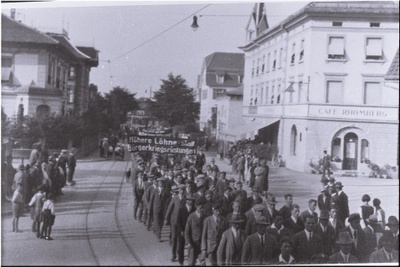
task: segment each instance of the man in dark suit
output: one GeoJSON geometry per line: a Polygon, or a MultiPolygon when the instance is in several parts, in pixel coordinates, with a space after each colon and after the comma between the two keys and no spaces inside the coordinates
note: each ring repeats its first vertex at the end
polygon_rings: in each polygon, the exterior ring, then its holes
{"type": "Polygon", "coordinates": [[[143,212],[143,206],[142,199],[144,194],[145,186],[145,182],[143,178],[143,172],[138,172],[137,174],[138,178],[133,182],[133,190],[134,200],[133,213],[135,221],[137,218],[137,212],[139,208],[139,221],[141,221],[143,212]]]}
{"type": "Polygon", "coordinates": [[[333,253],[334,244],[336,239],[335,235],[335,231],[331,225],[329,225],[329,219],[330,215],[328,210],[322,210],[319,217],[319,223],[315,225],[314,232],[315,233],[320,236],[322,241],[321,244],[321,250],[324,255],[329,256],[333,253]]]}
{"type": "Polygon", "coordinates": [[[153,206],[155,193],[157,189],[157,178],[152,174],[151,173],[152,181],[152,185],[148,187],[145,191],[145,195],[144,196],[146,200],[147,214],[147,220],[146,222],[147,230],[150,231],[153,221],[153,206]]]}
{"type": "Polygon", "coordinates": [[[394,248],[395,250],[399,251],[399,223],[398,219],[394,216],[389,216],[388,221],[386,224],[386,225],[392,233],[395,241],[394,248]]]}
{"type": "Polygon", "coordinates": [[[331,155],[327,154],[327,150],[324,150],[323,152],[324,154],[322,160],[323,173],[323,177],[326,177],[326,172],[329,178],[330,176],[330,156],[331,155]]]}
{"type": "Polygon", "coordinates": [[[246,212],[245,213],[253,207],[253,203],[256,199],[257,200],[261,201],[260,204],[262,201],[262,199],[259,195],[259,189],[253,187],[252,190],[252,195],[247,198],[246,208],[246,212]]]}
{"type": "Polygon", "coordinates": [[[177,246],[178,261],[182,267],[184,260],[184,253],[185,245],[188,241],[185,242],[185,231],[186,225],[189,215],[195,211],[193,204],[194,203],[194,199],[193,197],[185,196],[184,201],[185,201],[185,205],[181,206],[178,211],[177,218],[176,227],[178,234],[178,248],[177,246]]]}
{"type": "Polygon", "coordinates": [[[222,208],[221,212],[221,216],[222,216],[226,217],[231,211],[231,203],[232,201],[230,196],[231,188],[227,185],[225,185],[224,189],[224,193],[222,197],[219,200],[220,203],[222,207],[220,208],[222,208]]]}
{"type": "Polygon", "coordinates": [[[358,260],[360,262],[364,261],[365,260],[366,252],[366,243],[365,234],[360,225],[361,218],[359,214],[357,213],[353,213],[349,215],[348,221],[350,225],[344,228],[343,231],[349,232],[350,236],[353,238],[354,242],[351,250],[351,254],[355,256],[358,260]]]}
{"type": "Polygon", "coordinates": [[[285,194],[284,199],[285,197],[285,205],[280,208],[279,212],[283,217],[284,222],[287,219],[291,217],[291,213],[293,201],[293,196],[290,194],[285,194]]]}
{"type": "Polygon", "coordinates": [[[376,251],[371,254],[369,262],[372,263],[390,263],[394,262],[398,264],[399,262],[399,252],[395,250],[394,249],[395,242],[394,241],[392,233],[389,231],[384,231],[382,236],[379,240],[379,242],[382,246],[383,247],[376,251]]]}
{"type": "Polygon", "coordinates": [[[266,231],[268,224],[265,217],[261,216],[256,222],[257,232],[247,237],[247,238],[243,246],[242,257],[242,265],[251,265],[249,264],[259,265],[272,263],[273,259],[278,255],[279,251],[278,244],[273,236],[267,233],[266,231]]]}
{"type": "MultiPolygon", "coordinates": [[[[175,261],[177,252],[179,234],[180,234],[177,228],[177,226],[178,212],[180,207],[184,206],[185,202],[184,197],[185,187],[186,186],[182,184],[175,188],[177,189],[174,190],[178,190],[178,194],[175,195],[170,202],[167,209],[166,216],[166,226],[170,225],[171,232],[172,254],[171,261],[175,261]]],[[[171,188],[174,189],[174,186],[171,188]]]]}
{"type": "Polygon", "coordinates": [[[291,231],[293,235],[298,233],[304,230],[304,223],[299,216],[300,212],[300,208],[297,204],[293,204],[292,207],[291,212],[291,216],[285,220],[284,219],[283,225],[291,231]]]}
{"type": "Polygon", "coordinates": [[[331,207],[331,196],[328,191],[328,189],[329,188],[325,187],[321,189],[321,194],[319,194],[317,199],[318,207],[320,211],[325,210],[330,211],[331,207]]]}
{"type": "MultiPolygon", "coordinates": [[[[333,228],[335,232],[335,238],[336,240],[339,236],[339,232],[344,229],[344,224],[340,221],[337,218],[337,208],[336,206],[332,206],[331,208],[329,222],[328,224],[333,227],[333,228]]],[[[336,248],[335,250],[337,250],[336,248]]]]}
{"type": "Polygon", "coordinates": [[[300,217],[303,222],[305,221],[305,217],[308,215],[310,215],[314,217],[316,223],[318,220],[318,215],[315,211],[317,205],[317,201],[314,199],[310,199],[308,203],[308,209],[300,213],[300,217]]]}
{"type": "Polygon", "coordinates": [[[243,246],[247,237],[243,230],[240,229],[240,225],[244,223],[244,221],[238,217],[233,216],[229,221],[231,227],[224,232],[221,239],[217,252],[217,263],[219,266],[226,265],[241,265],[243,246]]]}
{"type": "Polygon", "coordinates": [[[240,229],[244,231],[246,226],[247,217],[241,211],[241,202],[238,200],[236,200],[232,202],[232,206],[233,212],[228,214],[226,217],[229,222],[233,217],[237,217],[244,221],[240,226],[240,229]]]}
{"type": "Polygon", "coordinates": [[[196,261],[201,253],[201,240],[202,236],[203,224],[205,218],[204,213],[204,203],[200,198],[196,203],[196,211],[190,214],[187,220],[185,231],[185,240],[188,245],[189,243],[188,260],[188,266],[195,266],[196,261]]]}
{"type": "Polygon", "coordinates": [[[243,191],[243,183],[240,181],[236,181],[236,187],[231,194],[232,195],[232,199],[237,200],[239,197],[240,205],[240,211],[243,215],[247,210],[246,211],[247,199],[247,193],[244,189],[243,191]]]}
{"type": "Polygon", "coordinates": [[[280,242],[282,238],[287,237],[292,237],[292,233],[290,230],[283,226],[283,219],[281,215],[277,215],[272,225],[267,228],[267,233],[268,233],[275,237],[275,238],[278,243],[280,242]]]}
{"type": "Polygon", "coordinates": [[[278,203],[273,196],[268,196],[267,200],[265,201],[267,202],[266,217],[267,221],[271,222],[271,224],[273,223],[276,217],[277,216],[281,214],[275,209],[275,205],[278,203]]]}
{"type": "Polygon", "coordinates": [[[167,189],[165,183],[165,178],[159,178],[157,179],[158,183],[158,188],[154,192],[153,212],[154,224],[154,225],[156,237],[157,237],[159,242],[161,242],[161,233],[164,221],[165,213],[167,208],[168,202],[168,201],[171,196],[170,190],[167,189]]]}
{"type": "Polygon", "coordinates": [[[303,263],[307,264],[312,262],[312,256],[321,253],[321,237],[314,232],[315,220],[313,216],[307,215],[304,222],[305,228],[304,230],[294,235],[293,240],[294,245],[293,249],[293,253],[294,257],[298,263],[303,263]]]}
{"type": "Polygon", "coordinates": [[[228,222],[226,218],[221,216],[220,217],[221,207],[218,203],[214,203],[212,210],[213,210],[213,215],[209,216],[210,217],[205,218],[203,226],[201,245],[202,254],[209,259],[211,266],[215,266],[217,263],[217,251],[219,243],[222,237],[222,233],[228,228],[228,222]]]}
{"type": "Polygon", "coordinates": [[[353,255],[350,252],[353,245],[354,241],[348,232],[341,232],[340,231],[338,241],[337,239],[336,244],[340,247],[340,251],[334,254],[329,257],[328,263],[357,263],[359,262],[357,258],[353,255]]]}
{"type": "Polygon", "coordinates": [[[226,172],[223,171],[219,173],[219,177],[216,183],[215,192],[215,197],[218,198],[222,197],[224,193],[224,189],[226,185],[226,172]]]}
{"type": "Polygon", "coordinates": [[[340,182],[336,182],[335,184],[335,188],[336,192],[335,196],[332,196],[332,200],[333,198],[335,202],[336,207],[337,205],[338,212],[337,217],[338,215],[338,220],[345,224],[345,219],[350,216],[349,215],[348,197],[345,192],[342,191],[343,187],[342,183],[340,182]]]}

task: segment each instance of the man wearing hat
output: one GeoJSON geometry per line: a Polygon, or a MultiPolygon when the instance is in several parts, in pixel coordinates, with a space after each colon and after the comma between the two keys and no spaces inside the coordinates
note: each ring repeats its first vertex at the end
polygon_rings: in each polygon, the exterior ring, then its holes
{"type": "Polygon", "coordinates": [[[213,213],[213,209],[212,209],[214,204],[213,193],[213,191],[211,190],[206,190],[204,193],[204,198],[205,202],[204,207],[204,212],[207,217],[212,215],[213,213]]]}
{"type": "Polygon", "coordinates": [[[219,201],[222,207],[221,214],[222,216],[226,217],[231,211],[231,204],[232,200],[230,194],[230,192],[233,190],[227,185],[225,185],[224,190],[223,196],[219,198],[219,201]]]}
{"type": "Polygon", "coordinates": [[[222,197],[224,193],[224,188],[226,184],[226,172],[223,171],[219,173],[217,183],[216,181],[215,192],[215,197],[218,198],[222,197]]]}
{"type": "Polygon", "coordinates": [[[275,219],[278,214],[279,216],[279,212],[275,209],[275,206],[278,202],[274,196],[269,195],[266,200],[267,206],[266,213],[266,217],[267,221],[271,222],[272,223],[275,219]]]}
{"type": "Polygon", "coordinates": [[[263,201],[261,197],[260,196],[258,188],[253,187],[252,189],[251,196],[248,197],[246,203],[246,212],[250,210],[253,206],[253,202],[257,200],[262,202],[263,201]]]}
{"type": "Polygon", "coordinates": [[[363,261],[366,255],[366,241],[364,232],[361,227],[360,223],[361,219],[359,213],[353,213],[348,217],[348,221],[350,225],[344,228],[343,231],[345,231],[349,232],[354,241],[353,246],[351,252],[357,258],[359,262],[363,261]]]}
{"type": "MultiPolygon", "coordinates": [[[[249,236],[257,232],[257,223],[256,225],[257,220],[261,217],[264,217],[265,219],[265,206],[260,203],[256,202],[253,202],[254,205],[252,209],[246,213],[247,220],[246,223],[245,231],[248,236],[249,236]]],[[[269,224],[271,223],[267,221],[269,224]]]]}
{"type": "Polygon", "coordinates": [[[292,235],[291,231],[283,226],[283,218],[282,216],[278,214],[275,218],[272,224],[272,225],[267,228],[267,233],[268,233],[275,237],[276,241],[279,243],[283,237],[291,237],[292,235]]]}
{"type": "MultiPolygon", "coordinates": [[[[203,179],[199,179],[196,185],[197,187],[197,191],[198,192],[194,193],[195,200],[197,201],[199,199],[203,199],[201,200],[205,201],[205,196],[206,186],[204,185],[204,181],[203,179]]],[[[203,175],[202,177],[204,177],[203,175]]]]}
{"type": "Polygon", "coordinates": [[[182,184],[178,186],[173,186],[171,189],[178,193],[173,196],[173,197],[168,206],[166,213],[166,225],[171,227],[170,228],[170,234],[171,238],[172,252],[171,261],[175,261],[177,252],[179,232],[178,233],[177,226],[178,212],[180,207],[184,206],[185,201],[184,199],[185,185],[182,184]]]}
{"type": "Polygon", "coordinates": [[[241,202],[239,198],[238,198],[232,202],[232,212],[228,214],[226,218],[227,218],[228,222],[232,217],[238,217],[240,218],[245,221],[240,225],[240,230],[241,228],[244,232],[245,229],[247,218],[241,210],[241,202]]]}
{"type": "Polygon", "coordinates": [[[394,240],[395,238],[395,242],[394,249],[398,251],[399,251],[399,223],[398,219],[394,216],[389,216],[388,221],[388,222],[386,225],[392,233],[393,235],[394,240]]]}
{"type": "Polygon", "coordinates": [[[236,181],[236,186],[234,191],[232,191],[232,199],[236,199],[239,198],[240,200],[240,211],[243,215],[247,210],[247,193],[244,189],[243,191],[243,182],[241,181],[236,181]]]}
{"type": "Polygon", "coordinates": [[[219,203],[215,203],[212,208],[213,215],[209,216],[210,217],[205,218],[203,226],[201,245],[201,249],[204,257],[208,257],[210,262],[211,266],[215,266],[217,263],[217,253],[218,245],[220,242],[223,233],[228,227],[228,222],[226,218],[221,216],[221,207],[219,203]]]}
{"type": "Polygon", "coordinates": [[[329,178],[330,176],[330,163],[331,159],[329,154],[327,154],[327,150],[324,150],[323,152],[324,154],[322,159],[323,175],[322,177],[326,177],[326,172],[329,178]]]}
{"type": "Polygon", "coordinates": [[[139,208],[139,221],[141,221],[143,213],[143,196],[145,191],[145,187],[144,174],[141,170],[140,172],[137,172],[137,178],[133,183],[133,194],[134,198],[133,213],[134,220],[138,219],[137,218],[137,212],[139,208]]]}
{"type": "Polygon", "coordinates": [[[336,181],[335,186],[336,193],[332,196],[332,200],[335,204],[337,206],[338,212],[337,216],[339,221],[340,221],[344,224],[345,224],[345,220],[349,215],[348,195],[342,190],[344,186],[343,186],[341,182],[337,182],[336,181]]]}
{"type": "Polygon", "coordinates": [[[157,237],[159,242],[161,242],[161,233],[164,221],[164,216],[168,205],[168,201],[170,197],[170,190],[166,187],[166,183],[165,178],[159,178],[157,179],[158,183],[158,187],[155,192],[154,194],[153,211],[154,225],[156,237],[157,237]]]}
{"type": "Polygon", "coordinates": [[[245,242],[243,246],[242,259],[242,264],[270,264],[279,253],[279,248],[276,239],[272,235],[268,234],[266,230],[269,224],[264,216],[257,219],[256,224],[257,232],[247,237],[245,242]]]}
{"type": "Polygon", "coordinates": [[[72,148],[68,154],[67,157],[67,185],[72,185],[73,183],[73,178],[75,171],[77,161],[75,155],[75,148],[72,148]]]}
{"type": "MultiPolygon", "coordinates": [[[[153,223],[153,207],[155,194],[158,193],[158,182],[156,177],[151,173],[147,176],[151,179],[152,183],[152,185],[148,187],[145,191],[145,195],[147,212],[147,219],[146,223],[147,229],[149,232],[153,223]]],[[[153,232],[155,229],[155,227],[153,227],[153,232]]]]}
{"type": "Polygon", "coordinates": [[[199,257],[201,253],[201,243],[203,228],[203,223],[205,218],[204,211],[204,202],[202,199],[198,199],[195,203],[196,211],[192,213],[188,216],[186,225],[185,230],[185,240],[188,245],[189,243],[188,258],[188,266],[195,266],[196,261],[199,257]]]}
{"type": "Polygon", "coordinates": [[[329,211],[325,210],[322,210],[319,217],[319,223],[315,225],[314,229],[314,233],[315,233],[320,236],[322,241],[321,244],[321,250],[323,254],[328,255],[328,256],[332,254],[336,238],[335,231],[331,225],[329,225],[329,219],[330,215],[329,211]]]}
{"type": "Polygon", "coordinates": [[[379,240],[379,244],[383,247],[378,250],[372,253],[370,256],[369,262],[372,263],[384,263],[391,262],[398,263],[399,261],[399,255],[398,251],[394,250],[395,241],[394,241],[392,232],[390,231],[384,231],[382,236],[379,240]]]}
{"type": "MultiPolygon", "coordinates": [[[[188,241],[185,242],[185,229],[189,215],[193,213],[195,210],[193,203],[194,203],[194,198],[186,195],[184,198],[184,203],[183,205],[179,207],[177,215],[176,226],[177,236],[178,234],[177,247],[178,261],[182,267],[184,260],[184,255],[185,243],[188,243],[188,241]]],[[[172,257],[171,261],[174,258],[172,257]]]]}
{"type": "Polygon", "coordinates": [[[353,255],[352,256],[351,251],[354,241],[351,237],[349,233],[345,231],[339,233],[339,236],[335,243],[340,247],[340,251],[334,254],[329,257],[328,263],[357,263],[359,262],[357,258],[353,255]]]}
{"type": "Polygon", "coordinates": [[[328,191],[328,187],[326,186],[321,189],[321,193],[318,195],[317,200],[317,204],[320,211],[325,210],[330,211],[331,207],[331,196],[328,191]]]}
{"type": "Polygon", "coordinates": [[[67,166],[68,160],[67,155],[67,151],[66,149],[62,149],[59,158],[58,156],[57,162],[58,166],[62,169],[62,172],[61,187],[64,187],[66,185],[67,177],[67,166]]]}
{"type": "Polygon", "coordinates": [[[231,216],[233,217],[229,220],[230,226],[222,235],[221,240],[218,247],[217,254],[217,262],[218,266],[227,265],[240,265],[242,258],[242,249],[244,244],[247,237],[244,231],[240,229],[240,225],[244,223],[244,220],[237,216],[231,216]]]}
{"type": "Polygon", "coordinates": [[[293,241],[294,245],[293,250],[293,254],[298,263],[311,263],[314,255],[322,253],[322,246],[321,248],[322,241],[320,236],[314,232],[316,222],[314,216],[310,215],[305,216],[304,226],[305,226],[304,230],[299,232],[293,236],[293,241]]]}
{"type": "Polygon", "coordinates": [[[213,157],[210,161],[211,170],[214,172],[219,173],[220,171],[219,167],[215,164],[215,160],[213,157]]]}

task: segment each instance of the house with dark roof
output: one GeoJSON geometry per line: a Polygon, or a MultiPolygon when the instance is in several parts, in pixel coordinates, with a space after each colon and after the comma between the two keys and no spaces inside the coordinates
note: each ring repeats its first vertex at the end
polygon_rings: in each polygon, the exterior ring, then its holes
{"type": "MultiPolygon", "coordinates": [[[[245,64],[242,114],[246,122],[252,122],[254,126],[243,128],[246,137],[261,143],[276,145],[287,168],[299,171],[311,172],[310,162],[318,162],[326,149],[333,160],[331,165],[336,175],[367,175],[372,171],[368,168],[371,162],[383,168],[387,166],[398,166],[399,162],[398,129],[399,125],[399,91],[387,86],[390,79],[398,84],[398,66],[391,66],[392,61],[398,51],[399,27],[399,5],[394,1],[317,1],[304,4],[303,8],[285,18],[275,26],[265,29],[256,31],[254,22],[260,15],[261,3],[250,15],[251,24],[247,29],[247,43],[240,48],[245,54],[245,64]]],[[[268,10],[264,11],[268,18],[268,10]]]]}
{"type": "Polygon", "coordinates": [[[221,114],[221,111],[218,107],[218,102],[221,96],[224,96],[227,91],[237,89],[243,85],[244,57],[244,53],[235,53],[215,52],[204,58],[201,72],[199,76],[198,84],[198,88],[200,99],[200,117],[199,121],[201,130],[207,133],[211,139],[216,138],[221,124],[218,118],[221,114]]]}
{"type": "Polygon", "coordinates": [[[71,44],[66,31],[59,33],[45,33],[24,24],[2,13],[2,29],[1,33],[2,51],[2,73],[1,78],[2,92],[2,106],[7,116],[13,119],[20,118],[27,115],[34,116],[42,116],[50,113],[65,115],[81,114],[88,109],[89,91],[88,87],[91,67],[98,67],[98,51],[91,47],[77,47],[71,44]]]}
{"type": "Polygon", "coordinates": [[[384,78],[385,80],[385,86],[386,86],[393,89],[399,90],[399,49],[398,49],[396,54],[384,78]]]}

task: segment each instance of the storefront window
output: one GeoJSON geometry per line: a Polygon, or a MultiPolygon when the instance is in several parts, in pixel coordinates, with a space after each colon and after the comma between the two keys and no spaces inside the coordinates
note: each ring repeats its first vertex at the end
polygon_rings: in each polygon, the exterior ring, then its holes
{"type": "Polygon", "coordinates": [[[368,163],[369,161],[369,144],[368,140],[362,139],[361,142],[361,163],[368,163]]]}

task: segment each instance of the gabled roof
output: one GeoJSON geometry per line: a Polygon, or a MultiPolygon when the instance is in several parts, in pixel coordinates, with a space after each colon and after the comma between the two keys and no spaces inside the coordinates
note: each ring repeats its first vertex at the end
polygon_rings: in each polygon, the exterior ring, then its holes
{"type": "Polygon", "coordinates": [[[220,52],[216,52],[204,58],[205,70],[205,78],[207,86],[217,88],[236,87],[240,86],[239,81],[239,77],[244,75],[244,53],[232,53],[220,52]],[[220,76],[220,75],[224,76],[224,83],[217,83],[217,75],[220,76]]]}
{"type": "Polygon", "coordinates": [[[389,81],[399,81],[399,49],[398,49],[389,69],[384,78],[389,81]]]}
{"type": "Polygon", "coordinates": [[[2,15],[2,21],[1,38],[2,42],[13,42],[26,43],[49,44],[58,44],[58,41],[43,33],[33,28],[27,26],[15,20],[10,18],[3,14],[2,15]]]}
{"type": "Polygon", "coordinates": [[[206,71],[208,72],[213,71],[241,71],[241,73],[243,73],[244,67],[244,53],[233,53],[219,52],[215,52],[205,58],[206,67],[206,71]]]}

